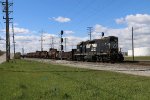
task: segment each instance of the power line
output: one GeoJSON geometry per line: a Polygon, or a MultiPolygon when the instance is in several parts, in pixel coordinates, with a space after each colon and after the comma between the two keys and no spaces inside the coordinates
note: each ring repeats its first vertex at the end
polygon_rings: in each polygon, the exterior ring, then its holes
{"type": "Polygon", "coordinates": [[[4,28],[4,27],[2,23],[0,21],[0,24],[2,28],[3,30],[4,28]]]}
{"type": "Polygon", "coordinates": [[[85,14],[86,9],[88,8],[92,8],[90,7],[96,2],[92,2],[94,1],[92,0],[88,2],[86,0],[87,4],[80,9],[79,12],[77,12],[76,16],[77,14],[76,19],[78,19],[79,15],[83,14],[81,15],[85,14]],[[85,12],[81,12],[82,11],[83,11],[85,12]],[[77,16],[78,16],[78,17],[77,18],[77,16]]]}
{"type": "MultiPolygon", "coordinates": [[[[107,4],[104,5],[101,4],[102,6],[99,7],[99,5],[96,6],[94,6],[95,8],[93,8],[91,7],[91,9],[90,10],[88,10],[88,13],[89,15],[81,15],[85,17],[80,19],[78,17],[79,20],[77,24],[79,25],[73,28],[77,28],[78,26],[83,26],[84,23],[82,23],[86,21],[86,23],[92,20],[93,20],[93,16],[95,20],[97,17],[100,17],[100,16],[96,16],[100,14],[107,13],[104,9],[107,9],[110,8],[112,6],[112,3],[115,3],[115,1],[114,0],[110,0],[107,4]],[[97,7],[100,9],[98,10],[97,7]],[[99,11],[97,12],[97,10],[99,11]],[[92,16],[92,17],[91,17],[92,16]],[[85,20],[86,19],[86,20],[85,20]]],[[[92,2],[91,4],[93,4],[92,2]]],[[[109,21],[108,19],[107,21],[109,21]]],[[[85,14],[85,13],[82,13],[85,14]]],[[[105,16],[108,17],[108,16],[105,16]]],[[[87,7],[88,8],[88,6],[87,7]]],[[[94,2],[94,1],[93,1],[94,2]]],[[[95,2],[96,3],[96,2],[95,2]]],[[[97,3],[98,4],[98,3],[97,3]]],[[[84,11],[85,12],[85,11],[84,11]]],[[[78,14],[77,14],[78,15],[78,14]]]]}
{"type": "Polygon", "coordinates": [[[43,51],[43,40],[44,42],[43,35],[44,31],[42,29],[41,34],[41,40],[38,41],[41,41],[41,51],[43,51]]]}
{"type": "Polygon", "coordinates": [[[55,45],[54,41],[54,37],[52,35],[50,39],[52,40],[50,40],[50,44],[51,48],[54,48],[54,43],[55,45]]]}
{"type": "Polygon", "coordinates": [[[92,39],[92,35],[93,27],[87,27],[88,33],[89,37],[90,35],[90,41],[92,39]]]}

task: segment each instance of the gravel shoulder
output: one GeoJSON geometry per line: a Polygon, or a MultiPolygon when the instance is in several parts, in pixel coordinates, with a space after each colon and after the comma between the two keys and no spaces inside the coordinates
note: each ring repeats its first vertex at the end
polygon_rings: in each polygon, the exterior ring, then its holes
{"type": "Polygon", "coordinates": [[[58,60],[42,59],[28,59],[30,58],[26,59],[27,60],[32,60],[45,63],[58,64],[67,66],[72,67],[82,68],[96,70],[104,70],[116,72],[130,74],[142,76],[146,76],[150,77],[150,66],[148,65],[135,64],[127,63],[118,63],[114,64],[108,63],[104,63],[88,62],[82,62],[72,61],[58,60]]]}

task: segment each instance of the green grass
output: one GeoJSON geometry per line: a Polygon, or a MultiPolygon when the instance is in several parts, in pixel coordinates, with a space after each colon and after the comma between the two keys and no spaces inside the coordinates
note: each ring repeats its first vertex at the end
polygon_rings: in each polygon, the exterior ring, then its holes
{"type": "MultiPolygon", "coordinates": [[[[135,60],[150,60],[150,56],[140,56],[138,57],[134,57],[135,60]]],[[[133,61],[131,60],[134,58],[130,57],[125,57],[125,60],[133,61]]]]}
{"type": "Polygon", "coordinates": [[[15,61],[17,62],[4,63],[0,65],[0,100],[149,100],[150,98],[150,77],[143,77],[123,74],[105,71],[98,71],[82,69],[66,67],[65,66],[57,65],[45,64],[37,62],[20,60],[15,61]]]}

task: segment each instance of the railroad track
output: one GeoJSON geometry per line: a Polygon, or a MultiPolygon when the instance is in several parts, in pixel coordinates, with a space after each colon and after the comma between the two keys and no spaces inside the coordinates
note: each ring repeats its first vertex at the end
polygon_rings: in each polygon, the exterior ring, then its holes
{"type": "Polygon", "coordinates": [[[71,67],[82,68],[96,70],[104,70],[116,72],[130,74],[144,76],[149,76],[150,78],[150,65],[147,65],[139,63],[134,63],[136,62],[132,63],[131,62],[117,63],[113,63],[115,64],[108,63],[92,62],[84,62],[72,61],[58,60],[42,59],[34,59],[24,58],[27,60],[31,60],[40,62],[44,63],[48,63],[55,64],[63,65],[71,67]]]}

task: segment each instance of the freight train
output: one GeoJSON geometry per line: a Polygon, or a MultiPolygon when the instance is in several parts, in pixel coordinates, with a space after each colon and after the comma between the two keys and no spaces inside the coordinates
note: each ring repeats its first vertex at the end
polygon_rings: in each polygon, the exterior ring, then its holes
{"type": "Polygon", "coordinates": [[[67,52],[62,51],[62,52],[56,50],[58,49],[49,48],[51,49],[47,52],[48,51],[38,51],[31,53],[26,53],[28,54],[24,56],[26,57],[33,58],[41,58],[58,59],[72,60],[77,61],[93,61],[110,62],[121,62],[125,59],[124,58],[122,54],[119,50],[118,43],[118,37],[112,36],[107,36],[109,37],[104,37],[100,39],[89,40],[87,41],[83,41],[78,44],[77,45],[77,49],[72,49],[71,51],[67,52]]]}

